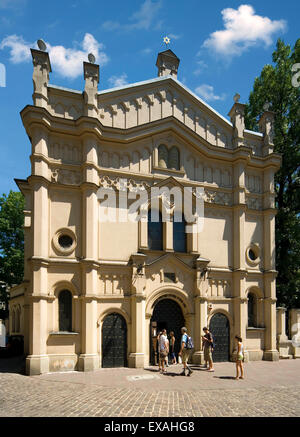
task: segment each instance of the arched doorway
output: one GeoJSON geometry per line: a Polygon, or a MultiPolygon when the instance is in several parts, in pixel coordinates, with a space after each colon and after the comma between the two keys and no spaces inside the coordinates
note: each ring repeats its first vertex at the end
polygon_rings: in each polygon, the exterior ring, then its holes
{"type": "MultiPolygon", "coordinates": [[[[185,322],[181,308],[178,303],[171,299],[160,299],[155,305],[153,313],[151,320],[151,327],[153,322],[156,322],[157,330],[157,335],[161,329],[166,328],[168,336],[171,331],[174,331],[175,339],[175,348],[176,358],[180,349],[181,329],[185,324],[185,322]]],[[[152,337],[152,333],[150,333],[151,336],[150,341],[150,362],[153,366],[155,363],[155,351],[153,346],[152,337]]]]}
{"type": "Polygon", "coordinates": [[[104,318],[102,329],[102,367],[110,368],[113,367],[127,367],[127,327],[125,319],[121,315],[117,313],[111,313],[104,318]]]}
{"type": "Polygon", "coordinates": [[[216,362],[220,362],[229,361],[230,357],[230,327],[228,318],[224,314],[220,313],[215,313],[212,318],[210,322],[209,329],[212,333],[214,342],[213,361],[216,362]]]}

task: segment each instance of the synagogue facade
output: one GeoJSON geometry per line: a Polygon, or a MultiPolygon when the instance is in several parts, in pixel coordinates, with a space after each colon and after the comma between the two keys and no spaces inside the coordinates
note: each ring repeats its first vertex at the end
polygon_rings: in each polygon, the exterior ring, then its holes
{"type": "MultiPolygon", "coordinates": [[[[179,60],[170,49],[158,54],[157,62],[158,76],[153,79],[113,89],[98,91],[99,65],[83,62],[85,85],[83,92],[50,85],[51,63],[47,52],[32,49],[34,90],[32,105],[27,105],[21,112],[22,121],[31,143],[31,175],[25,180],[16,179],[16,183],[25,198],[25,270],[23,283],[11,290],[10,311],[10,331],[24,334],[27,375],[62,370],[88,370],[118,366],[143,367],[155,362],[155,338],[160,329],[174,330],[179,348],[180,327],[186,326],[194,341],[193,363],[203,363],[201,338],[203,326],[209,326],[215,338],[214,360],[227,362],[232,356],[235,334],[243,337],[247,360],[276,360],[280,357],[276,347],[276,299],[274,175],[280,166],[281,157],[273,151],[272,130],[274,115],[268,110],[260,117],[260,133],[245,130],[243,105],[237,96],[229,113],[230,121],[222,116],[177,80],[179,60]],[[112,215],[118,218],[125,211],[120,199],[124,192],[130,193],[125,210],[133,206],[136,191],[158,189],[157,221],[152,221],[153,206],[147,202],[146,220],[100,220],[101,206],[107,199],[98,195],[101,188],[114,193],[116,201],[112,215]],[[180,222],[174,218],[178,206],[172,197],[169,201],[170,221],[162,220],[163,192],[175,188],[184,194],[186,188],[193,190],[202,188],[204,217],[202,229],[196,232],[186,232],[194,223],[183,215],[180,222]]],[[[191,201],[193,209],[198,198],[193,195],[191,201]]]]}

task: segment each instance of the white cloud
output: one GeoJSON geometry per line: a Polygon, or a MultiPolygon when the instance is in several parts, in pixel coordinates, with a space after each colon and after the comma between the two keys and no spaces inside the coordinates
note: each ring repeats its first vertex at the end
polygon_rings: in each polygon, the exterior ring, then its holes
{"type": "Polygon", "coordinates": [[[141,6],[141,8],[132,15],[129,19],[129,20],[134,22],[130,25],[128,27],[132,29],[136,29],[149,30],[149,29],[156,14],[161,7],[162,6],[162,2],[161,0],[154,2],[150,0],[145,0],[145,1],[141,6]]]}
{"type": "Polygon", "coordinates": [[[142,52],[139,52],[143,55],[147,55],[153,52],[153,49],[149,48],[146,48],[140,51],[142,52]]]}
{"type": "MultiPolygon", "coordinates": [[[[82,74],[83,69],[82,65],[83,61],[87,61],[88,54],[92,52],[96,58],[96,62],[103,66],[108,62],[108,57],[104,51],[104,45],[100,43],[90,34],[86,33],[82,42],[78,46],[80,48],[67,48],[63,46],[53,46],[49,43],[46,43],[48,50],[53,71],[64,77],[73,79],[82,74]]],[[[20,36],[14,35],[10,35],[2,40],[0,44],[0,49],[10,48],[10,61],[16,64],[28,61],[31,59],[30,47],[37,48],[36,43],[32,44],[27,42],[20,36]]]]}
{"type": "MultiPolygon", "coordinates": [[[[129,18],[130,24],[120,24],[119,22],[115,21],[108,20],[101,25],[104,30],[113,31],[118,29],[129,30],[149,30],[153,23],[155,17],[158,11],[162,6],[162,0],[155,1],[149,0],[145,0],[140,9],[133,13],[129,18]]],[[[156,29],[161,29],[162,21],[156,22],[156,29]]]]}
{"type": "Polygon", "coordinates": [[[120,24],[118,22],[109,20],[107,21],[102,24],[102,28],[105,30],[112,31],[117,29],[120,28],[120,24]]]}
{"type": "Polygon", "coordinates": [[[195,89],[196,94],[197,94],[205,100],[207,101],[211,101],[224,100],[226,96],[223,92],[223,94],[219,96],[214,94],[214,90],[213,86],[206,84],[202,84],[195,89]]]}
{"type": "Polygon", "coordinates": [[[124,72],[121,76],[113,76],[108,79],[108,81],[112,87],[121,87],[127,84],[127,76],[124,72]]]}
{"type": "Polygon", "coordinates": [[[36,47],[36,44],[32,44],[28,43],[20,36],[14,35],[10,35],[2,40],[0,47],[1,50],[6,48],[10,48],[10,61],[15,64],[23,62],[29,61],[31,56],[30,47],[36,47]]]}
{"type": "Polygon", "coordinates": [[[169,35],[168,33],[168,37],[172,40],[173,38],[173,40],[177,40],[181,38],[183,36],[181,35],[170,33],[169,35]]]}
{"type": "Polygon", "coordinates": [[[197,63],[197,69],[192,73],[197,76],[200,75],[203,71],[203,70],[207,68],[209,66],[202,60],[198,60],[197,63]]]}
{"type": "Polygon", "coordinates": [[[272,42],[272,38],[274,33],[286,30],[286,21],[282,19],[272,21],[270,18],[256,15],[254,8],[250,5],[243,4],[237,10],[230,8],[223,9],[221,12],[223,17],[224,26],[224,30],[216,31],[210,34],[209,38],[204,41],[203,47],[211,49],[217,53],[228,56],[239,55],[250,47],[262,42],[268,47],[272,42]]]}

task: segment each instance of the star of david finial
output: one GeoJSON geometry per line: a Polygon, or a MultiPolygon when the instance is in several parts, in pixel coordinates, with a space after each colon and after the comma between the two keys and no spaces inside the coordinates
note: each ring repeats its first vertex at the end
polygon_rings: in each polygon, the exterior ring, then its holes
{"type": "Polygon", "coordinates": [[[165,42],[167,49],[168,47],[168,46],[170,43],[170,38],[166,36],[163,38],[164,44],[165,42]]]}

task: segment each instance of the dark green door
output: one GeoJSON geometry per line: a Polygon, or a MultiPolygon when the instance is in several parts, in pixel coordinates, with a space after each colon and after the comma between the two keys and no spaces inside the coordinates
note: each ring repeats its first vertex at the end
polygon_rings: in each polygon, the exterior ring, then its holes
{"type": "Polygon", "coordinates": [[[222,362],[229,361],[230,355],[230,331],[229,320],[224,314],[220,313],[216,313],[212,318],[210,322],[209,329],[213,336],[214,343],[213,360],[215,362],[222,362]]]}
{"type": "Polygon", "coordinates": [[[106,316],[103,323],[102,330],[102,367],[110,368],[113,367],[127,367],[127,328],[125,319],[121,315],[117,313],[113,313],[106,316]]]}

